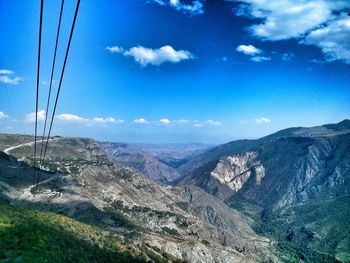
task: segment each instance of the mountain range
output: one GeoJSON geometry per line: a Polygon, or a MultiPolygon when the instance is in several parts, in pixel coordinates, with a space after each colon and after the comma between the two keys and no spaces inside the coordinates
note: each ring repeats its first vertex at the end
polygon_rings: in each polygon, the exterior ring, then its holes
{"type": "Polygon", "coordinates": [[[84,261],[101,262],[350,262],[350,123],[349,119],[339,123],[307,128],[299,127],[286,129],[256,140],[239,140],[216,146],[196,144],[168,144],[156,145],[98,142],[92,139],[83,138],[51,137],[47,157],[41,170],[33,168],[33,136],[0,134],[0,240],[5,240],[1,243],[0,258],[8,260],[40,260],[43,254],[50,258],[65,261],[78,257],[89,257],[84,261]],[[42,218],[55,222],[69,222],[57,229],[50,225],[42,225],[58,235],[50,247],[45,241],[45,234],[29,236],[24,234],[38,231],[26,221],[42,222],[42,218]],[[77,249],[65,254],[60,254],[57,246],[69,243],[68,234],[76,239],[77,249]],[[21,237],[15,245],[5,241],[14,234],[21,237]],[[34,238],[39,247],[23,245],[34,238]],[[34,171],[38,180],[38,184],[33,184],[34,171]],[[16,217],[19,213],[26,216],[19,221],[16,217]],[[86,255],[83,250],[92,247],[86,255]]]}

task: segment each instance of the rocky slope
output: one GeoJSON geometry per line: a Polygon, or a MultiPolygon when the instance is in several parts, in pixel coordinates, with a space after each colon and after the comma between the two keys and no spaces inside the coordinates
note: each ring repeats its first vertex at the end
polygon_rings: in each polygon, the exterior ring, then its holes
{"type": "Polygon", "coordinates": [[[172,167],[164,163],[157,159],[155,155],[145,150],[139,146],[135,146],[126,144],[118,143],[103,143],[102,146],[105,151],[110,158],[114,161],[127,166],[132,167],[141,173],[145,176],[155,181],[165,183],[169,183],[174,180],[179,178],[180,174],[172,167]]]}
{"type": "Polygon", "coordinates": [[[330,262],[339,260],[347,262],[350,258],[349,235],[333,235],[334,232],[349,233],[350,227],[341,223],[350,221],[350,213],[344,213],[344,207],[348,205],[348,198],[350,194],[350,120],[345,120],[339,123],[309,128],[292,128],[284,130],[258,140],[251,140],[237,141],[219,146],[193,159],[178,170],[185,174],[176,182],[180,185],[195,185],[216,196],[232,207],[239,209],[254,219],[256,228],[260,231],[279,241],[279,246],[284,246],[283,251],[299,260],[303,258],[309,261],[323,261],[330,262]],[[317,204],[322,208],[316,214],[314,210],[317,204]],[[328,211],[334,211],[334,218],[328,216],[328,211]],[[305,218],[305,213],[311,214],[305,218]]]}
{"type": "Polygon", "coordinates": [[[176,168],[184,164],[204,151],[210,146],[199,144],[137,144],[115,143],[106,142],[100,144],[103,149],[107,154],[107,156],[115,162],[134,168],[145,176],[153,180],[161,183],[170,184],[182,175],[176,171],[176,168]]]}
{"type": "Polygon", "coordinates": [[[227,206],[215,197],[194,186],[180,187],[162,186],[146,178],[133,168],[127,167],[111,160],[101,145],[93,140],[80,138],[51,138],[48,156],[43,173],[37,173],[40,184],[32,185],[33,168],[29,165],[32,159],[33,144],[27,141],[14,144],[6,142],[6,148],[0,156],[0,198],[17,206],[24,206],[59,213],[98,227],[112,234],[117,235],[136,248],[146,246],[148,250],[169,262],[177,260],[192,262],[257,262],[273,261],[275,257],[271,253],[270,239],[255,234],[251,227],[252,222],[248,220],[237,211],[227,206]]]}
{"type": "Polygon", "coordinates": [[[296,127],[284,130],[257,140],[241,140],[211,148],[201,153],[202,149],[194,150],[182,155],[174,149],[167,151],[161,147],[103,143],[81,138],[51,138],[48,159],[44,166],[44,171],[38,175],[40,183],[33,188],[32,179],[33,169],[30,165],[32,161],[33,144],[29,136],[0,135],[0,199],[16,206],[25,206],[66,215],[80,221],[94,225],[130,244],[138,254],[154,261],[154,255],[168,262],[184,261],[191,262],[350,262],[350,198],[350,121],[346,120],[339,123],[309,128],[296,127]],[[178,186],[167,186],[154,181],[173,184],[178,186]]]}
{"type": "Polygon", "coordinates": [[[345,195],[349,193],[350,139],[350,121],[345,121],[333,126],[325,126],[310,128],[296,128],[285,130],[258,140],[246,141],[238,141],[222,145],[193,159],[179,169],[186,174],[177,182],[181,184],[198,185],[210,193],[225,199],[239,192],[249,199],[264,207],[270,206],[279,207],[304,201],[323,193],[337,189],[337,193],[345,195]]]}
{"type": "Polygon", "coordinates": [[[190,160],[203,153],[214,146],[210,145],[197,143],[190,143],[182,144],[170,143],[166,144],[162,144],[135,144],[134,146],[139,148],[151,154],[158,160],[167,165],[171,167],[176,168],[186,163],[190,160]]]}

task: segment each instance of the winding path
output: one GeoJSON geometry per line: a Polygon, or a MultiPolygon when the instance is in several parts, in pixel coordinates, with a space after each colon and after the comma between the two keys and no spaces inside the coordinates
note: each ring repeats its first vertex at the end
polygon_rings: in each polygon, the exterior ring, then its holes
{"type": "MultiPolygon", "coordinates": [[[[32,146],[34,143],[34,141],[30,142],[29,142],[21,144],[7,148],[4,151],[4,153],[9,154],[10,151],[26,146],[32,146]]],[[[57,138],[52,138],[54,139],[49,139],[49,141],[57,140],[57,138]]],[[[37,143],[43,142],[43,140],[37,140],[37,143]]]]}

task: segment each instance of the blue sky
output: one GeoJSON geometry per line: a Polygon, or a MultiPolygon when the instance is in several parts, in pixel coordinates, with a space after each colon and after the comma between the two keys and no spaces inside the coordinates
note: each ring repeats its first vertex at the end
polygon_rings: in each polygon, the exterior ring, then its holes
{"type": "MultiPolygon", "coordinates": [[[[164,0],[92,1],[81,1],[81,3],[55,120],[53,134],[77,136],[87,136],[102,140],[138,142],[203,142],[218,143],[241,138],[257,138],[281,129],[293,126],[310,126],[337,122],[350,117],[350,2],[345,0],[289,0],[283,1],[253,0],[230,1],[220,0],[192,1],[164,0]]],[[[0,133],[34,133],[33,113],[35,106],[36,72],[39,13],[39,1],[17,0],[1,0],[0,5],[0,133]]],[[[44,12],[39,118],[41,128],[43,118],[50,74],[60,1],[45,1],[44,12]]],[[[53,88],[55,93],[75,5],[75,0],[66,0],[53,88]]]]}

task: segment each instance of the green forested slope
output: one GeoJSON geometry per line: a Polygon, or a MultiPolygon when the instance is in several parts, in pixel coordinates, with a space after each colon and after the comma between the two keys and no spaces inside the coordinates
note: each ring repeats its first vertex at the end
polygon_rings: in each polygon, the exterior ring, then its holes
{"type": "Polygon", "coordinates": [[[35,210],[22,208],[17,208],[4,204],[0,204],[0,262],[146,262],[146,256],[135,247],[127,246],[118,238],[104,233],[100,230],[94,227],[71,219],[63,216],[47,212],[40,212],[35,210]]]}

